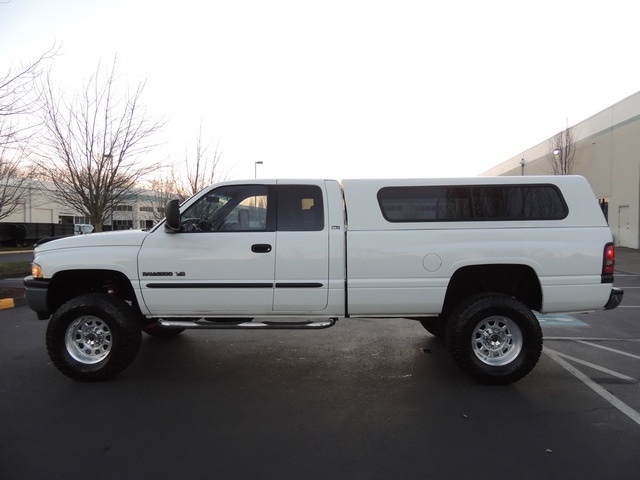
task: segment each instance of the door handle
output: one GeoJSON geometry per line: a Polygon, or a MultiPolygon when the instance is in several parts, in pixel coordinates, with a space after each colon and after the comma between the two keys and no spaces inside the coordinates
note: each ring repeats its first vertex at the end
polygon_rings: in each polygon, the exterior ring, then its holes
{"type": "Polygon", "coordinates": [[[272,246],[268,244],[253,244],[251,248],[252,252],[257,253],[270,253],[272,249],[272,246]]]}

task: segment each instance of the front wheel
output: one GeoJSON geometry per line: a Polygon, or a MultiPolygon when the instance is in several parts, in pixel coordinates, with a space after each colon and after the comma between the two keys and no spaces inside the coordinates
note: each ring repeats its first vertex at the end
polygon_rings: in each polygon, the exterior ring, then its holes
{"type": "Polygon", "coordinates": [[[68,301],[56,310],[49,322],[46,334],[47,349],[52,362],[60,372],[76,380],[83,381],[91,381],[104,380],[112,377],[124,370],[133,360],[137,354],[141,343],[141,334],[138,320],[128,304],[116,296],[100,293],[92,293],[76,297],[68,301]]]}
{"type": "Polygon", "coordinates": [[[492,384],[507,384],[519,380],[529,373],[538,362],[542,349],[542,331],[538,321],[531,310],[513,297],[501,294],[482,294],[467,299],[453,311],[448,323],[447,338],[449,348],[454,360],[459,367],[473,378],[483,383],[492,384]]]}

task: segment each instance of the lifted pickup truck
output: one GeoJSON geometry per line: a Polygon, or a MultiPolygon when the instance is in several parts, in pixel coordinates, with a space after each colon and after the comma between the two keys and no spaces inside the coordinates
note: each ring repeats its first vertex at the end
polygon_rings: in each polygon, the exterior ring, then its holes
{"type": "Polygon", "coordinates": [[[169,338],[187,329],[321,329],[334,325],[337,319],[353,317],[408,318],[420,321],[429,332],[445,339],[455,362],[470,376],[483,383],[506,384],[524,377],[537,364],[542,348],[542,332],[534,312],[579,312],[617,307],[624,292],[612,287],[615,251],[610,230],[586,180],[576,176],[557,177],[513,177],[416,180],[286,180],[225,182],[208,187],[181,205],[175,200],[167,203],[165,220],[151,231],[112,232],[60,239],[36,247],[32,275],[24,280],[28,304],[41,319],[50,319],[45,340],[52,363],[64,374],[79,381],[109,379],[130,365],[140,348],[141,332],[169,338]]]}

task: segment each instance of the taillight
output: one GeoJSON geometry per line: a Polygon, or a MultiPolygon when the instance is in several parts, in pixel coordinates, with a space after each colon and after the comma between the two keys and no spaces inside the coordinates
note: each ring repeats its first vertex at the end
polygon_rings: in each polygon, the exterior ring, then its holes
{"type": "Polygon", "coordinates": [[[603,258],[602,279],[602,283],[613,283],[613,278],[615,262],[615,248],[613,243],[609,243],[605,245],[603,258]]]}

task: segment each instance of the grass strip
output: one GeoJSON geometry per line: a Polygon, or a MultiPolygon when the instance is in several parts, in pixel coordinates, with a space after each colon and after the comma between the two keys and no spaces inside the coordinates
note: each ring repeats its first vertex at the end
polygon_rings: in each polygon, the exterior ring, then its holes
{"type": "Polygon", "coordinates": [[[31,268],[31,261],[18,261],[15,262],[0,263],[0,276],[3,276],[24,274],[25,276],[30,274],[31,268]]]}

